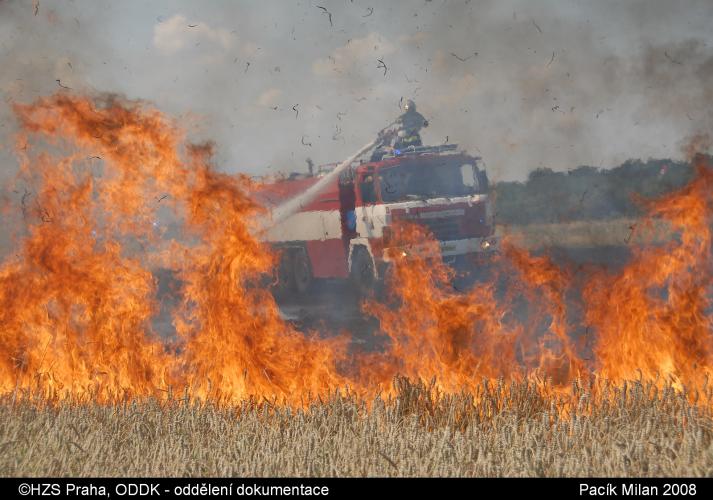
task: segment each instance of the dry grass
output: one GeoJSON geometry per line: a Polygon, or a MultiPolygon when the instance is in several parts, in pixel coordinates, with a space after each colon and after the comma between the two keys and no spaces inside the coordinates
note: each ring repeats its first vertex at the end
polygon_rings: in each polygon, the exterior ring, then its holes
{"type": "Polygon", "coordinates": [[[642,219],[630,218],[619,219],[582,221],[555,223],[540,223],[524,225],[496,225],[496,234],[501,238],[506,237],[510,238],[511,242],[519,247],[534,250],[553,247],[584,248],[607,246],[623,247],[633,245],[654,244],[670,241],[672,237],[671,230],[664,221],[658,221],[647,228],[642,227],[642,219]]]}
{"type": "Polygon", "coordinates": [[[52,407],[34,402],[15,402],[8,396],[0,402],[0,474],[7,476],[175,476],[192,475],[295,476],[710,476],[713,472],[713,422],[709,412],[689,405],[686,398],[670,390],[659,391],[635,382],[624,391],[611,389],[606,404],[592,402],[594,398],[583,389],[577,389],[576,404],[564,415],[562,404],[524,383],[483,386],[478,394],[436,398],[429,388],[397,379],[399,396],[369,405],[355,397],[336,397],[302,410],[279,408],[267,403],[243,403],[240,407],[220,408],[177,401],[152,401],[109,406],[63,403],[52,407]]]}

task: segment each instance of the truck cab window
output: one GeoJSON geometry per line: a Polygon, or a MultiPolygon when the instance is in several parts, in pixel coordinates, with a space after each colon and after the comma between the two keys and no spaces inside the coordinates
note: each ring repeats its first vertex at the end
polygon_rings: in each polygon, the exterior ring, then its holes
{"type": "Polygon", "coordinates": [[[397,203],[412,200],[423,200],[427,199],[469,196],[483,192],[487,187],[484,183],[484,171],[482,176],[472,161],[465,162],[454,160],[434,159],[436,160],[405,161],[379,170],[381,198],[384,203],[397,203]]]}
{"type": "Polygon", "coordinates": [[[367,204],[373,204],[377,202],[376,191],[374,183],[374,177],[371,175],[364,176],[359,184],[361,195],[362,203],[366,205],[367,204]]]}
{"type": "Polygon", "coordinates": [[[460,166],[462,181],[463,185],[473,190],[473,192],[479,192],[479,180],[476,174],[474,165],[470,164],[464,164],[460,166]]]}

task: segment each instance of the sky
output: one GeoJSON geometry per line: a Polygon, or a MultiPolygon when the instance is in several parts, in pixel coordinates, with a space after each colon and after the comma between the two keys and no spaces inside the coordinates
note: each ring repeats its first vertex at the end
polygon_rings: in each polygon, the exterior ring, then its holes
{"type": "Polygon", "coordinates": [[[307,157],[317,164],[340,161],[352,154],[399,114],[401,101],[410,97],[431,124],[422,134],[425,144],[455,143],[483,158],[492,180],[524,180],[530,171],[541,166],[564,171],[584,164],[608,169],[630,158],[682,158],[681,147],[693,134],[710,132],[713,121],[713,6],[711,0],[669,1],[422,0],[378,2],[371,0],[262,1],[194,1],[0,0],[0,178],[15,172],[11,138],[16,126],[10,107],[13,102],[27,102],[55,92],[114,93],[148,102],[183,123],[193,141],[213,140],[216,144],[215,164],[221,170],[255,175],[306,170],[307,157]]]}

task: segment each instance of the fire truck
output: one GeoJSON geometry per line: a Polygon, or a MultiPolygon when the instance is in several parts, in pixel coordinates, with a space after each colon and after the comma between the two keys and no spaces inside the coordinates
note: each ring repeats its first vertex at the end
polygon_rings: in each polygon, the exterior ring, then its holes
{"type": "MultiPolygon", "coordinates": [[[[369,293],[384,278],[390,262],[388,249],[394,245],[394,224],[406,221],[424,226],[439,242],[441,255],[446,260],[471,254],[487,255],[496,250],[492,205],[488,193],[488,180],[481,158],[458,150],[457,145],[410,147],[404,150],[376,151],[369,158],[354,161],[297,211],[283,221],[267,230],[264,238],[281,253],[277,285],[300,294],[307,292],[315,279],[349,279],[360,294],[369,293]]],[[[263,185],[257,197],[269,206],[274,206],[303,192],[332,170],[336,165],[327,165],[310,174],[293,174],[281,180],[263,185]]]]}

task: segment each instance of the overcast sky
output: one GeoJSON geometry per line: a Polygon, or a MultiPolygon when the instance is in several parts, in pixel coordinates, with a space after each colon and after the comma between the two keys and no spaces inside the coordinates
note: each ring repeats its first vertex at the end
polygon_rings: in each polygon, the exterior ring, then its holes
{"type": "Polygon", "coordinates": [[[223,170],[253,174],[305,169],[305,159],[310,156],[317,164],[342,160],[398,115],[400,98],[413,98],[432,125],[422,133],[426,143],[456,142],[483,158],[495,180],[522,179],[538,165],[562,171],[583,164],[610,167],[628,158],[680,157],[680,144],[693,133],[710,131],[713,120],[713,1],[531,1],[426,0],[378,2],[374,0],[258,1],[38,1],[0,1],[0,157],[3,173],[14,170],[8,155],[8,137],[14,126],[8,106],[60,90],[57,80],[74,91],[111,92],[151,102],[164,111],[183,120],[195,140],[212,139],[217,143],[216,164],[223,170]]]}

